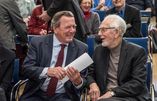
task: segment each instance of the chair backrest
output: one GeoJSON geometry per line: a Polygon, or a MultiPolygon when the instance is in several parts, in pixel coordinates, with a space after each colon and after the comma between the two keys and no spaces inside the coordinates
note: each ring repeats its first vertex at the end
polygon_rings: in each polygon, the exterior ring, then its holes
{"type": "MultiPolygon", "coordinates": [[[[124,39],[130,42],[134,43],[143,47],[145,50],[148,56],[148,37],[142,37],[140,38],[126,38],[124,39]]],[[[147,88],[150,89],[150,87],[152,79],[152,62],[151,61],[147,61],[146,66],[147,75],[147,79],[146,84],[147,82],[147,88]]]]}
{"type": "Polygon", "coordinates": [[[42,35],[28,35],[28,42],[30,42],[33,37],[38,37],[42,35]]]}
{"type": "Polygon", "coordinates": [[[100,18],[100,21],[103,21],[106,15],[106,13],[107,12],[98,10],[94,10],[92,11],[97,12],[100,18]]]}
{"type": "Polygon", "coordinates": [[[148,23],[146,22],[141,22],[141,30],[143,37],[147,37],[148,35],[148,23]]]}
{"type": "Polygon", "coordinates": [[[91,36],[87,36],[87,38],[86,42],[88,46],[88,54],[92,57],[94,50],[95,37],[94,35],[89,35],[91,36]]]}
{"type": "Polygon", "coordinates": [[[13,83],[17,83],[19,80],[19,71],[20,67],[19,69],[20,61],[17,57],[14,61],[14,65],[13,74],[13,83]]]}
{"type": "Polygon", "coordinates": [[[128,38],[123,38],[128,41],[136,44],[142,46],[145,50],[147,54],[148,52],[148,37],[144,37],[136,38],[130,38],[126,37],[128,38]]]}

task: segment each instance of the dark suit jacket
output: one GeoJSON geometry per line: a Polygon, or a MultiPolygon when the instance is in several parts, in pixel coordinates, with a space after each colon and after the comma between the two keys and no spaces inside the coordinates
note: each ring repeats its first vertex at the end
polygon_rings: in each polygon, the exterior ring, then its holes
{"type": "Polygon", "coordinates": [[[81,9],[80,8],[78,1],[79,0],[52,0],[52,2],[50,6],[47,11],[48,15],[50,15],[52,18],[56,12],[66,10],[70,11],[74,14],[76,23],[77,25],[77,29],[76,27],[77,31],[75,35],[75,39],[76,38],[84,42],[85,42],[86,38],[86,34],[89,33],[88,28],[86,25],[86,24],[83,17],[84,15],[81,9]]]}
{"type": "MultiPolygon", "coordinates": [[[[39,76],[45,67],[50,67],[51,58],[52,54],[53,44],[53,35],[51,34],[52,35],[43,36],[32,39],[28,53],[25,59],[23,67],[24,75],[27,78],[29,78],[29,80],[26,86],[25,91],[23,97],[28,97],[30,96],[38,90],[39,90],[41,86],[45,80],[47,78],[41,79],[39,79],[39,76]]],[[[70,43],[69,44],[67,53],[67,57],[65,65],[67,65],[77,58],[78,57],[87,51],[87,46],[83,43],[75,39],[70,43]]],[[[73,84],[69,81],[65,83],[65,89],[68,90],[67,95],[68,93],[72,100],[73,101],[79,101],[79,95],[78,91],[75,89],[74,88],[73,84]],[[77,94],[76,92],[77,91],[77,94]]],[[[86,80],[84,78],[84,84],[86,80]]]]}
{"type": "MultiPolygon", "coordinates": [[[[143,48],[134,44],[129,43],[123,40],[121,48],[121,50],[118,67],[117,79],[118,83],[118,87],[114,88],[113,89],[116,95],[114,96],[119,97],[128,97],[128,99],[132,97],[134,100],[134,98],[139,100],[137,101],[149,101],[149,95],[146,87],[146,70],[145,66],[147,58],[146,54],[143,48]]],[[[107,77],[109,61],[109,56],[110,52],[109,49],[100,45],[95,49],[93,60],[94,62],[93,67],[89,68],[89,74],[87,80],[88,85],[94,82],[96,82],[98,85],[100,89],[101,93],[101,95],[105,93],[107,91],[106,87],[107,83],[107,77]]]]}
{"type": "MultiPolygon", "coordinates": [[[[126,33],[125,32],[124,37],[141,37],[142,36],[141,31],[141,21],[140,14],[139,10],[134,7],[131,6],[126,4],[125,9],[124,16],[123,20],[124,19],[128,27],[126,33]]],[[[118,12],[116,11],[115,7],[112,8],[106,12],[107,16],[109,14],[114,14],[118,12]]]]}
{"type": "Polygon", "coordinates": [[[15,1],[13,0],[0,0],[0,42],[2,42],[2,44],[6,47],[10,49],[15,49],[15,37],[16,33],[18,35],[20,40],[19,40],[21,44],[23,44],[27,43],[27,28],[25,23],[24,22],[22,17],[21,17],[19,9],[15,1]]]}
{"type": "Polygon", "coordinates": [[[140,10],[145,10],[147,8],[152,8],[153,7],[152,4],[152,0],[126,0],[126,3],[135,7],[139,9],[140,10]]]}
{"type": "Polygon", "coordinates": [[[15,57],[15,53],[7,49],[0,45],[0,87],[2,87],[6,92],[11,85],[12,78],[13,68],[13,62],[15,61],[13,61],[15,57]]]}

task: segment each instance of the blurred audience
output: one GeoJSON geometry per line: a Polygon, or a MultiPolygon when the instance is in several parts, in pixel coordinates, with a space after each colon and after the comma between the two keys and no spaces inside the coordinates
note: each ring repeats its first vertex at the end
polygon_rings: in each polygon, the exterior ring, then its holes
{"type": "Polygon", "coordinates": [[[124,33],[124,37],[142,37],[141,30],[141,22],[140,11],[136,8],[129,5],[125,3],[127,1],[125,0],[112,0],[112,2],[114,6],[114,7],[107,11],[106,13],[107,15],[110,14],[116,14],[123,18],[125,21],[127,25],[127,30],[125,34],[124,33]]]}
{"type": "Polygon", "coordinates": [[[93,12],[92,13],[91,9],[93,5],[93,0],[80,0],[80,6],[83,11],[84,15],[84,18],[87,26],[89,30],[89,33],[92,34],[98,34],[98,28],[100,24],[100,18],[98,14],[99,13],[93,12]]]}
{"type": "Polygon", "coordinates": [[[28,34],[35,35],[45,35],[52,30],[49,29],[51,28],[48,28],[48,23],[38,17],[41,15],[44,10],[43,4],[39,4],[41,5],[38,5],[33,9],[32,14],[29,21],[28,22],[28,34]],[[48,29],[48,32],[47,31],[48,29]]]}
{"type": "Polygon", "coordinates": [[[105,11],[109,10],[112,6],[112,0],[94,0],[94,8],[91,9],[94,10],[98,10],[105,11]]]}
{"type": "MultiPolygon", "coordinates": [[[[51,4],[47,10],[43,12],[40,16],[40,18],[46,21],[48,21],[52,18],[50,17],[53,17],[56,12],[66,10],[66,11],[70,11],[74,14],[76,22],[77,27],[76,30],[75,38],[76,38],[84,42],[86,42],[86,35],[89,33],[88,28],[83,17],[84,17],[84,15],[79,5],[79,0],[51,0],[51,4]]],[[[45,0],[45,4],[46,2],[50,2],[50,0],[46,1],[48,0],[45,0]]]]}
{"type": "Polygon", "coordinates": [[[36,5],[34,1],[35,0],[15,0],[20,10],[20,13],[23,18],[23,19],[27,25],[28,22],[33,9],[33,7],[34,9],[36,5]]]}

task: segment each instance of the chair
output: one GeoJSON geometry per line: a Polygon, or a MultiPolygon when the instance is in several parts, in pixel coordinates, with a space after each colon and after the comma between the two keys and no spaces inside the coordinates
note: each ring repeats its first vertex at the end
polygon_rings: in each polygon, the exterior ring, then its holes
{"type": "Polygon", "coordinates": [[[136,38],[131,38],[125,37],[124,39],[130,42],[134,43],[143,47],[146,51],[148,54],[148,37],[144,37],[136,38]]]}
{"type": "Polygon", "coordinates": [[[150,91],[150,87],[152,82],[152,62],[149,57],[148,48],[148,37],[143,37],[141,38],[123,38],[126,40],[135,44],[142,46],[145,50],[148,56],[148,59],[146,64],[147,78],[147,86],[150,91]]]}
{"type": "Polygon", "coordinates": [[[92,57],[94,51],[95,41],[95,36],[93,35],[89,35],[88,37],[87,35],[87,39],[86,42],[88,46],[88,54],[92,57]]]}
{"type": "Polygon", "coordinates": [[[28,35],[28,42],[30,42],[33,37],[38,37],[42,35],[28,35]]]}
{"type": "Polygon", "coordinates": [[[100,21],[103,21],[106,15],[106,13],[107,12],[98,10],[94,10],[92,11],[97,12],[100,18],[100,21]]]}
{"type": "Polygon", "coordinates": [[[10,100],[11,101],[19,101],[20,96],[22,95],[26,84],[28,80],[28,79],[24,80],[19,80],[13,87],[11,91],[10,100]]]}
{"type": "Polygon", "coordinates": [[[141,20],[143,22],[148,22],[151,16],[151,11],[140,10],[141,20]]]}
{"type": "Polygon", "coordinates": [[[14,65],[13,74],[13,83],[17,83],[19,80],[19,71],[20,67],[19,69],[20,62],[19,64],[20,61],[17,57],[14,61],[14,65]]]}
{"type": "Polygon", "coordinates": [[[141,22],[141,30],[143,37],[147,37],[148,35],[148,23],[146,22],[141,22]]]}

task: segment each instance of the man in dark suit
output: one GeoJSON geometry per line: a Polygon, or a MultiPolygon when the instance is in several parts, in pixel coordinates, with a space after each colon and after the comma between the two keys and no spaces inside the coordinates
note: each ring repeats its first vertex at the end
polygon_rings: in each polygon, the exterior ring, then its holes
{"type": "MultiPolygon", "coordinates": [[[[86,35],[90,33],[89,32],[84,20],[84,15],[81,9],[80,8],[78,0],[51,0],[51,4],[49,8],[48,6],[48,9],[44,12],[43,13],[40,17],[42,19],[46,21],[48,21],[52,18],[50,17],[53,17],[56,12],[66,10],[70,11],[74,14],[76,23],[77,24],[77,28],[76,32],[75,37],[76,38],[84,42],[85,42],[86,38],[86,35]]],[[[46,5],[46,2],[50,2],[50,0],[46,0],[44,1],[46,5]]]]}
{"type": "Polygon", "coordinates": [[[21,17],[19,9],[15,1],[13,0],[0,0],[0,40],[5,47],[9,49],[16,50],[15,41],[16,35],[18,36],[19,40],[19,42],[23,45],[25,45],[27,42],[27,28],[25,23],[24,22],[22,17],[21,17]]]}
{"type": "Polygon", "coordinates": [[[130,6],[125,3],[125,0],[112,0],[114,7],[107,11],[106,13],[107,15],[110,14],[116,14],[122,17],[125,21],[127,25],[127,30],[125,34],[124,33],[124,37],[141,37],[142,35],[140,31],[141,31],[141,19],[139,10],[137,8],[130,6]]]}
{"type": "Polygon", "coordinates": [[[15,61],[13,61],[15,57],[15,53],[10,50],[6,49],[8,48],[3,47],[1,43],[0,44],[0,95],[4,95],[0,97],[0,101],[6,101],[3,99],[6,99],[5,96],[8,98],[10,97],[7,95],[11,95],[9,93],[11,86],[12,77],[13,69],[13,62],[15,61]]]}
{"type": "Polygon", "coordinates": [[[70,11],[63,11],[56,13],[53,18],[51,23],[54,31],[54,33],[49,35],[34,38],[30,43],[30,49],[29,47],[28,53],[25,59],[23,67],[24,76],[29,79],[29,80],[26,86],[24,93],[20,99],[20,101],[79,101],[80,93],[80,92],[83,88],[86,82],[86,80],[82,77],[84,76],[77,71],[74,67],[71,67],[66,70],[65,71],[63,67],[70,63],[81,55],[87,51],[87,46],[83,43],[74,38],[74,37],[76,30],[76,25],[75,21],[74,16],[70,11]],[[47,91],[49,91],[48,87],[52,77],[54,77],[58,79],[57,88],[56,86],[55,94],[51,95],[49,95],[47,91]],[[55,67],[55,65],[58,61],[57,59],[59,52],[61,48],[60,44],[62,44],[66,45],[64,49],[64,54],[63,65],[62,65],[55,67]],[[66,75],[68,76],[70,80],[65,83],[65,84],[61,82],[61,78],[62,80],[66,75]]]}
{"type": "Polygon", "coordinates": [[[102,40],[102,44],[97,47],[96,48],[93,57],[94,64],[89,69],[89,73],[87,77],[87,83],[89,87],[89,93],[91,97],[92,101],[144,101],[151,101],[148,92],[146,84],[146,70],[145,65],[147,60],[147,56],[144,49],[141,47],[134,44],[128,42],[123,39],[123,34],[125,33],[126,29],[126,24],[124,20],[120,17],[116,15],[108,15],[103,21],[100,26],[99,29],[99,33],[100,37],[102,40]]]}

